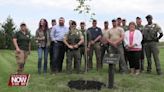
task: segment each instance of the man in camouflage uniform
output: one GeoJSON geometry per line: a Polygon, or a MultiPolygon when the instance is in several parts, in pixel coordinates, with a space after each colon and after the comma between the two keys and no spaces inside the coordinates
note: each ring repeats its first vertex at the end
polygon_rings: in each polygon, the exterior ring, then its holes
{"type": "MultiPolygon", "coordinates": [[[[136,30],[137,28],[140,32],[141,30],[141,33],[143,33],[144,27],[142,24],[142,19],[140,17],[136,17],[136,30]]],[[[142,40],[142,49],[141,54],[140,67],[141,73],[144,69],[144,45],[143,44],[144,42],[142,40]]]]}
{"type": "Polygon", "coordinates": [[[123,27],[124,31],[127,31],[129,29],[128,26],[127,24],[126,26],[126,19],[122,19],[122,29],[123,27]]]}
{"type": "MultiPolygon", "coordinates": [[[[84,67],[85,66],[84,70],[87,70],[87,66],[88,54],[88,49],[87,49],[89,41],[90,41],[90,36],[91,38],[89,31],[88,32],[85,28],[85,22],[81,22],[80,25],[80,30],[84,38],[84,42],[80,47],[81,61],[82,59],[82,55],[84,58],[84,65],[85,63],[84,67]]],[[[80,63],[81,63],[81,62],[80,61],[80,63]]]]}
{"type": "Polygon", "coordinates": [[[68,73],[71,73],[72,71],[72,64],[73,58],[76,63],[76,72],[79,73],[80,71],[80,59],[81,55],[80,54],[80,50],[79,46],[84,42],[84,38],[82,34],[79,30],[76,29],[76,22],[74,21],[72,21],[72,27],[69,31],[68,34],[66,34],[64,38],[64,42],[68,48],[67,53],[67,69],[68,73]]]}
{"type": "MultiPolygon", "coordinates": [[[[129,30],[128,24],[127,26],[126,23],[126,19],[122,19],[122,27],[124,30],[124,32],[129,30]]],[[[125,61],[128,66],[127,52],[128,53],[125,48],[123,44],[124,54],[125,60],[125,61]]],[[[124,45],[124,42],[122,42],[123,43],[124,45]]]]}
{"type": "Polygon", "coordinates": [[[155,23],[152,22],[153,17],[151,15],[147,15],[146,18],[148,23],[149,24],[145,25],[143,33],[144,37],[144,41],[145,51],[147,59],[148,64],[147,71],[149,73],[151,72],[152,66],[151,68],[152,63],[151,59],[151,55],[152,53],[154,58],[157,74],[160,75],[161,75],[161,70],[159,56],[159,52],[158,43],[159,39],[163,36],[163,33],[160,26],[159,26],[155,23]],[[158,35],[159,32],[159,37],[158,35]]]}

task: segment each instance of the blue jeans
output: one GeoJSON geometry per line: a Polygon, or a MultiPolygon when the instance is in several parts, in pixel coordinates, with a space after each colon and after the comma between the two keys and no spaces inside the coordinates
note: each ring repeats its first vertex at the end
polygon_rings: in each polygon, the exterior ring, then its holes
{"type": "Polygon", "coordinates": [[[62,66],[65,52],[65,46],[63,42],[59,42],[58,40],[58,43],[54,43],[53,46],[53,55],[52,68],[52,72],[61,72],[62,70],[62,66]]]}
{"type": "Polygon", "coordinates": [[[38,47],[38,73],[41,73],[42,61],[42,53],[44,50],[44,73],[48,72],[47,71],[47,67],[48,57],[48,47],[38,47]]]}

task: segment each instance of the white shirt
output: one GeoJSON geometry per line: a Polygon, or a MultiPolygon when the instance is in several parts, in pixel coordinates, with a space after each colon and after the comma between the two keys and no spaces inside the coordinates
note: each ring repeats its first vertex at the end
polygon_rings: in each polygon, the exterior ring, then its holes
{"type": "MultiPolygon", "coordinates": [[[[134,32],[133,39],[133,44],[132,42],[133,46],[135,44],[137,45],[133,47],[136,48],[141,49],[142,47],[141,42],[143,38],[142,34],[139,30],[135,30],[134,32]]],[[[130,38],[129,40],[130,35],[130,31],[129,30],[125,32],[124,41],[124,46],[130,45],[130,38]]]]}

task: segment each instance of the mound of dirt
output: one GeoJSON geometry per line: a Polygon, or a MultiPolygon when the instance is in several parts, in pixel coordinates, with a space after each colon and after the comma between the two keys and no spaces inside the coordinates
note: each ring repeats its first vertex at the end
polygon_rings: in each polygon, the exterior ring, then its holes
{"type": "Polygon", "coordinates": [[[102,85],[103,86],[107,86],[103,83],[98,81],[84,80],[76,80],[74,81],[72,80],[68,82],[68,87],[72,88],[70,89],[74,88],[80,90],[95,90],[93,89],[97,90],[101,90],[102,85]]]}

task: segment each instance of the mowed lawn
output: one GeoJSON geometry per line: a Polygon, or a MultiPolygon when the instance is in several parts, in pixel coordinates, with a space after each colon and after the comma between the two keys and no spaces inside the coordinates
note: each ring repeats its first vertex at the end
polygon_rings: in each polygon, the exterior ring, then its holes
{"type": "MultiPolygon", "coordinates": [[[[37,69],[37,53],[36,51],[32,51],[27,61],[25,68],[25,73],[29,73],[31,76],[29,81],[29,85],[25,87],[8,87],[8,82],[10,74],[15,73],[17,68],[14,51],[4,50],[0,50],[0,92],[81,92],[80,90],[71,89],[67,87],[67,83],[71,80],[77,80],[81,79],[90,80],[96,80],[104,83],[107,84],[108,76],[108,65],[104,64],[104,69],[98,72],[97,72],[95,68],[95,58],[93,59],[94,61],[94,68],[93,70],[83,74],[70,74],[68,75],[65,71],[65,60],[64,63],[64,69],[63,73],[60,73],[54,76],[49,73],[50,69],[47,74],[47,75],[42,74],[38,76],[37,69]]],[[[164,92],[164,75],[160,76],[157,75],[155,70],[154,63],[153,61],[153,69],[151,74],[148,74],[144,71],[141,75],[137,76],[132,76],[128,74],[122,74],[124,75],[117,73],[115,75],[115,84],[116,88],[114,89],[110,89],[103,87],[101,91],[100,92],[164,92]]],[[[160,51],[161,66],[164,73],[164,49],[161,48],[160,51]]],[[[84,90],[86,91],[81,91],[84,92],[98,92],[97,90],[88,90],[90,91],[84,90]]],[[[145,70],[147,65],[145,61],[145,70]]]]}

